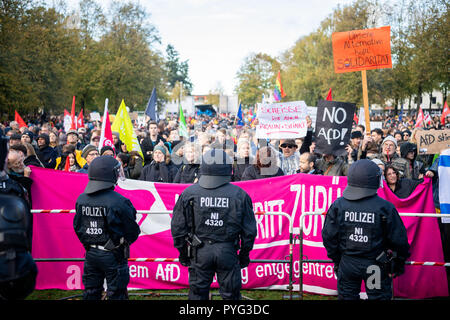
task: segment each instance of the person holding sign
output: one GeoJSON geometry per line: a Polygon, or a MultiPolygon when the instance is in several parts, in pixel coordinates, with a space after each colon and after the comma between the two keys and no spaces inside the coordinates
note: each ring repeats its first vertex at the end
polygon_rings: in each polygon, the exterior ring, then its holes
{"type": "MultiPolygon", "coordinates": [[[[392,68],[392,63],[390,41],[390,26],[386,26],[379,28],[347,31],[345,32],[334,32],[332,35],[332,44],[335,73],[341,73],[361,71],[362,79],[364,110],[365,114],[369,115],[369,104],[368,95],[366,70],[385,68],[392,68]]],[[[365,119],[367,131],[370,131],[370,120],[368,116],[365,119]]]]}
{"type": "Polygon", "coordinates": [[[319,100],[317,107],[317,112],[315,130],[315,138],[316,146],[315,151],[324,154],[332,154],[337,157],[346,155],[346,147],[350,140],[353,121],[353,116],[356,107],[355,104],[335,101],[319,100]]]}
{"type": "Polygon", "coordinates": [[[356,161],[358,160],[358,151],[360,150],[361,146],[361,141],[363,136],[361,132],[358,130],[356,130],[351,133],[350,145],[349,143],[346,148],[348,155],[348,163],[351,164],[356,161]]]}
{"type": "Polygon", "coordinates": [[[397,197],[402,198],[406,198],[410,196],[417,186],[423,182],[423,179],[417,180],[406,178],[401,178],[399,171],[392,165],[387,165],[384,173],[386,182],[391,190],[397,197]]]}
{"type": "Polygon", "coordinates": [[[280,166],[283,171],[285,175],[295,174],[299,166],[299,161],[300,155],[297,151],[297,145],[293,139],[280,139],[280,147],[281,151],[278,155],[280,166]]]}

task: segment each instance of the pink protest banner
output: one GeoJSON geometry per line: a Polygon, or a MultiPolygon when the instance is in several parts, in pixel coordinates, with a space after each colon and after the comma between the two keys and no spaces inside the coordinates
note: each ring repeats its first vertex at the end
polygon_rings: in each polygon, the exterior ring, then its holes
{"type": "MultiPolygon", "coordinates": [[[[326,210],[335,199],[340,196],[346,185],[346,177],[338,177],[298,174],[268,179],[235,183],[248,192],[252,199],[255,211],[285,212],[292,217],[294,230],[298,230],[302,212],[326,210]]],[[[33,258],[84,258],[84,251],[73,230],[73,213],[36,213],[34,217],[33,258]]],[[[33,167],[31,179],[33,179],[32,196],[34,209],[73,209],[77,198],[83,191],[88,181],[87,175],[33,167]]],[[[138,214],[137,221],[141,228],[141,236],[131,247],[131,258],[178,258],[178,252],[174,249],[170,231],[171,214],[138,214]]],[[[188,185],[155,183],[133,180],[127,180],[120,183],[116,190],[131,200],[136,209],[156,212],[172,210],[178,196],[188,185]]],[[[152,262],[130,261],[130,288],[161,289],[172,289],[188,287],[188,270],[175,262],[152,262]]],[[[405,274],[394,280],[395,296],[417,299],[440,296],[448,296],[445,267],[407,266],[405,274]]],[[[258,234],[250,259],[266,259],[281,260],[289,255],[289,221],[285,216],[259,215],[256,217],[258,234]]],[[[402,217],[408,232],[412,255],[410,260],[444,262],[438,225],[435,218],[402,217]]],[[[82,288],[81,278],[83,271],[83,262],[38,262],[37,290],[54,288],[68,290],[82,288]]],[[[273,262],[269,263],[253,263],[241,271],[243,288],[257,288],[286,289],[289,282],[289,264],[273,262]]],[[[336,294],[336,279],[331,264],[305,263],[303,267],[304,291],[332,295],[336,294]]],[[[398,199],[386,188],[380,189],[379,194],[395,204],[400,212],[434,213],[431,184],[427,178],[408,199],[398,199]]],[[[306,216],[304,223],[304,255],[311,259],[328,259],[320,237],[325,216],[306,216]]],[[[293,270],[294,290],[298,290],[299,272],[299,249],[297,244],[293,250],[294,257],[293,270]]]]}

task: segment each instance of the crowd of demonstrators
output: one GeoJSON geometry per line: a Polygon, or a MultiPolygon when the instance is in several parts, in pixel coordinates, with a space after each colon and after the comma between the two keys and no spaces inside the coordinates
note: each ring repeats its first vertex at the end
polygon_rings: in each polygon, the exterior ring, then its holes
{"type": "MultiPolygon", "coordinates": [[[[311,119],[307,117],[307,136],[294,139],[257,139],[254,125],[237,126],[235,115],[226,114],[208,115],[195,115],[187,118],[188,138],[179,136],[177,114],[158,121],[150,121],[143,125],[134,122],[135,132],[141,147],[142,154],[135,150],[129,150],[121,140],[118,132],[113,132],[114,148],[108,147],[99,148],[101,122],[85,119],[85,127],[64,131],[63,115],[54,116],[49,119],[37,118],[28,122],[28,127],[20,127],[16,121],[1,124],[1,128],[8,137],[12,149],[10,162],[7,167],[11,176],[29,178],[32,166],[83,173],[87,173],[90,163],[99,155],[112,155],[122,164],[126,178],[147,181],[169,183],[194,183],[198,181],[201,155],[211,149],[222,149],[234,160],[232,181],[242,181],[302,173],[319,175],[346,176],[350,165],[355,161],[366,158],[374,161],[384,170],[383,175],[392,191],[400,197],[408,197],[425,176],[433,178],[433,183],[437,187],[437,167],[434,155],[418,155],[416,136],[417,132],[425,128],[415,128],[415,117],[381,116],[372,117],[372,121],[382,121],[384,127],[372,129],[368,135],[364,125],[354,123],[349,144],[344,155],[326,154],[317,153],[316,147],[315,134],[311,119]]],[[[448,118],[446,126],[441,126],[439,117],[435,117],[432,124],[428,128],[439,129],[449,127],[448,118]]],[[[32,182],[23,182],[29,189],[32,182]]]]}
{"type": "MultiPolygon", "coordinates": [[[[236,126],[236,115],[224,114],[210,115],[194,115],[187,118],[188,137],[180,137],[178,115],[174,114],[158,121],[150,121],[145,124],[134,122],[134,129],[142,151],[129,150],[116,131],[112,133],[114,146],[100,146],[101,132],[101,121],[91,121],[86,115],[84,127],[65,131],[64,126],[64,117],[60,115],[47,118],[27,119],[27,126],[20,127],[16,121],[0,123],[0,133],[8,137],[9,151],[4,170],[7,175],[24,189],[28,202],[32,208],[31,189],[34,182],[30,177],[34,167],[72,172],[78,174],[87,174],[90,164],[101,155],[114,157],[122,166],[125,178],[162,183],[194,184],[201,180],[200,163],[203,155],[212,149],[221,149],[233,159],[231,181],[245,181],[284,176],[308,174],[334,176],[347,176],[350,166],[361,159],[369,159],[377,165],[388,188],[399,198],[408,198],[427,176],[432,179],[434,205],[439,210],[439,186],[438,165],[439,155],[419,155],[416,135],[421,130],[450,128],[450,116],[443,127],[436,116],[431,124],[416,129],[416,116],[406,116],[401,119],[396,116],[377,116],[370,120],[383,122],[382,128],[373,128],[368,134],[364,125],[354,123],[345,154],[321,154],[316,147],[315,131],[311,119],[307,117],[307,136],[291,139],[258,139],[254,125],[236,126]]],[[[449,248],[444,246],[444,257],[450,257],[449,248]]],[[[443,235],[450,234],[446,228],[443,235]]]]}

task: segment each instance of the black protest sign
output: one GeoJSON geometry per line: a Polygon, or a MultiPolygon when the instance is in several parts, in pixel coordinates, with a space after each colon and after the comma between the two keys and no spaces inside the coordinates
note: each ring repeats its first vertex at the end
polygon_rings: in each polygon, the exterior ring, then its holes
{"type": "Polygon", "coordinates": [[[317,107],[317,112],[315,130],[316,145],[315,152],[325,154],[332,154],[336,156],[344,155],[346,151],[345,149],[350,140],[353,118],[356,108],[356,104],[335,101],[319,100],[317,107]]]}

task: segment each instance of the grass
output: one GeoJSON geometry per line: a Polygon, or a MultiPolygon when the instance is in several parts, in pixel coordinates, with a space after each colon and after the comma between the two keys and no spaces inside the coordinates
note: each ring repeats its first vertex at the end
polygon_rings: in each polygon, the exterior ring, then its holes
{"type": "MultiPolygon", "coordinates": [[[[129,291],[129,300],[187,300],[188,289],[181,289],[179,290],[137,290],[129,291]]],[[[82,290],[72,290],[68,291],[64,290],[52,289],[50,290],[35,290],[32,294],[28,296],[26,300],[59,300],[63,299],[76,300],[81,300],[82,290]]],[[[289,300],[290,296],[289,291],[275,290],[242,290],[241,293],[244,299],[249,300],[289,300]]],[[[303,300],[336,300],[336,296],[328,296],[308,294],[304,294],[303,300]]],[[[211,291],[213,300],[222,300],[217,289],[211,291]]],[[[293,300],[298,300],[298,292],[292,292],[293,300]]]]}

